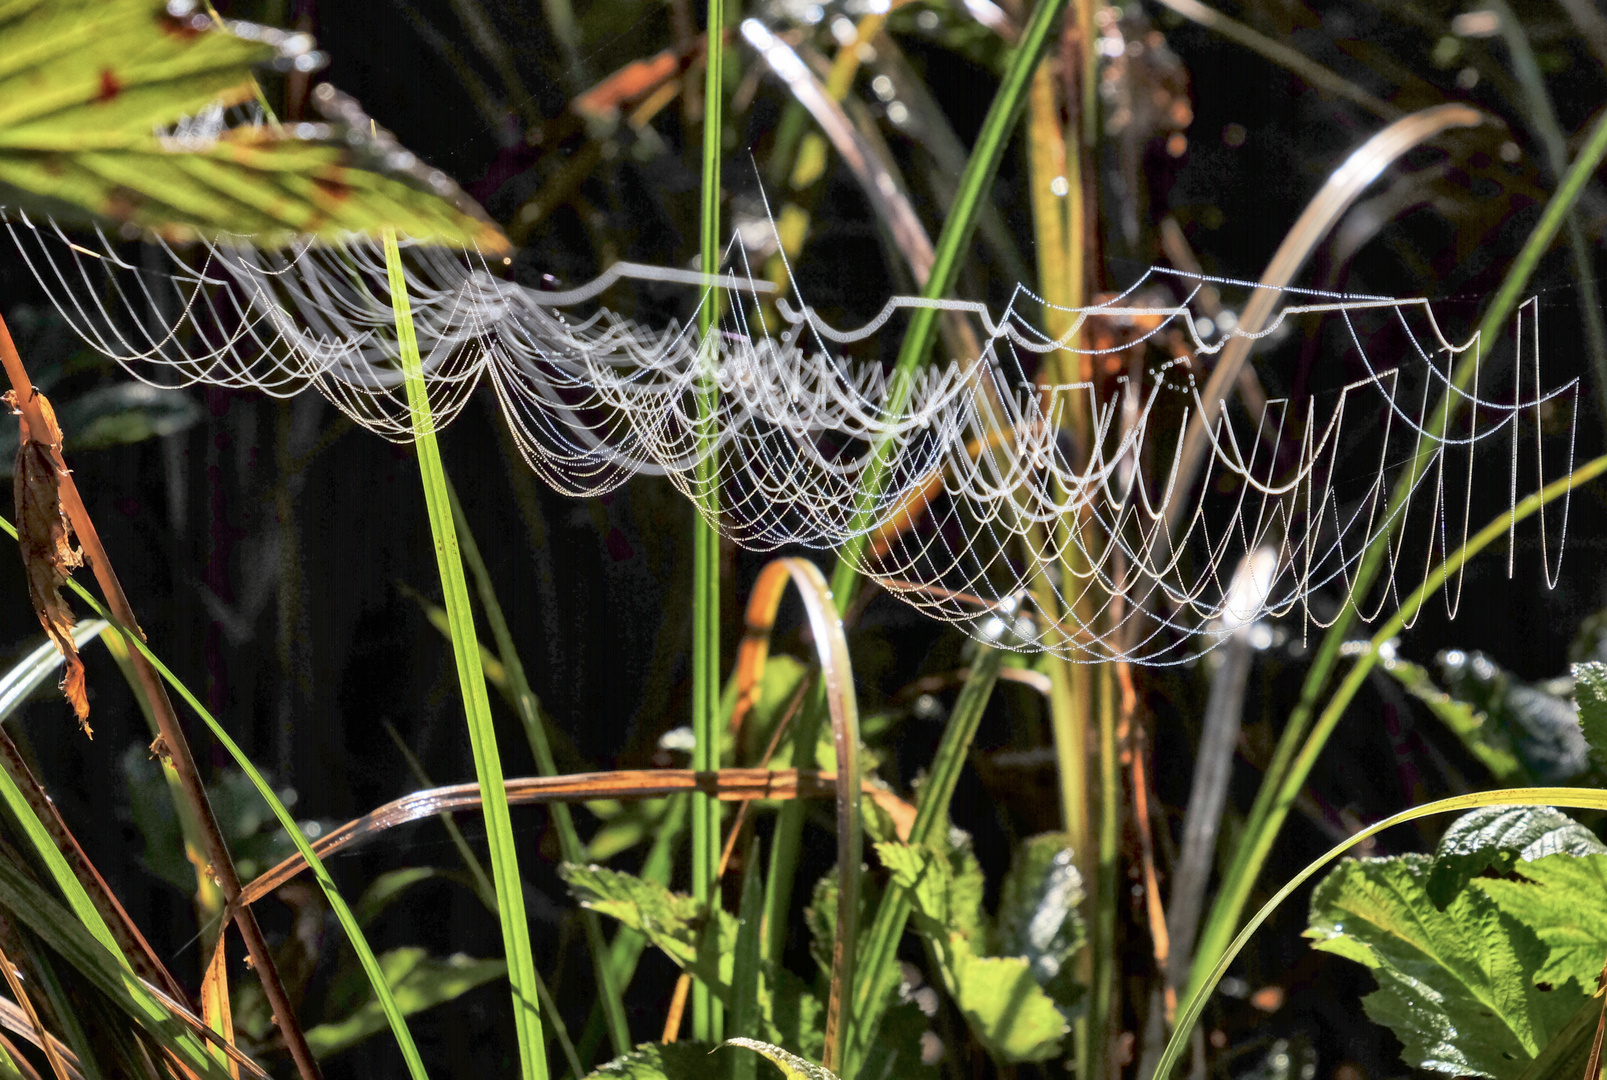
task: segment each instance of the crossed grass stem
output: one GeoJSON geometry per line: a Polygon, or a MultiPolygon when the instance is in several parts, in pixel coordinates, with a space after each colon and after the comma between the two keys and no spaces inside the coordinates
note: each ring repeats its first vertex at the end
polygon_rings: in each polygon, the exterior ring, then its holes
{"type": "MultiPolygon", "coordinates": [[[[159,726],[162,744],[178,777],[185,798],[200,829],[210,867],[228,903],[233,906],[241,893],[241,882],[196,767],[191,750],[161,681],[143,655],[136,650],[132,658],[139,684],[159,726]]],[[[302,1032],[269,947],[250,908],[233,907],[233,914],[287,1048],[303,1080],[317,1080],[322,1075],[302,1032]]],[[[102,591],[117,621],[136,632],[139,624],[58,446],[47,447],[56,469],[62,505],[102,591]]],[[[0,317],[0,361],[15,393],[17,404],[33,431],[48,431],[37,394],[5,323],[0,317]]]]}

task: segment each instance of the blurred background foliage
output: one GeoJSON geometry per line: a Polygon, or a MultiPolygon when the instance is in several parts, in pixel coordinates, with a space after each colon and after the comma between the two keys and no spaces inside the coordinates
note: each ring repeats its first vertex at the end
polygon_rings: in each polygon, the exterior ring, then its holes
{"type": "MultiPolygon", "coordinates": [[[[1323,241],[1299,283],[1321,289],[1431,297],[1450,328],[1470,330],[1579,142],[1607,105],[1607,16],[1590,0],[1464,6],[1448,2],[1136,0],[1124,6],[1074,5],[1047,59],[1063,140],[1081,158],[1085,295],[1120,291],[1156,263],[1253,280],[1310,198],[1351,150],[1393,118],[1440,102],[1470,102],[1489,118],[1413,149],[1357,202],[1323,241]]],[[[153,642],[313,823],[349,819],[420,785],[387,725],[437,784],[473,777],[449,646],[429,621],[440,592],[410,452],[361,435],[317,396],[281,402],[215,388],[151,391],[78,346],[19,262],[0,258],[0,305],[37,380],[56,399],[76,474],[153,642]]],[[[224,14],[312,32],[332,60],[323,73],[424,159],[462,183],[518,245],[510,274],[534,288],[577,283],[619,259],[687,266],[697,253],[702,7],[689,0],[377,0],[364,4],[238,0],[224,14]]],[[[759,18],[826,80],[836,72],[850,123],[934,237],[1024,14],[1018,0],[875,4],[778,0],[732,10],[723,165],[726,220],[757,264],[785,244],[800,291],[832,322],[857,323],[916,280],[862,184],[741,37],[735,19],[759,18]]],[[[607,497],[577,502],[545,489],[518,459],[487,398],[443,435],[444,452],[544,711],[553,719],[560,770],[684,764],[689,692],[692,508],[664,482],[640,478],[607,497]]],[[[1578,782],[1590,767],[1568,729],[1567,662],[1602,655],[1601,495],[1594,485],[1576,493],[1561,582],[1546,588],[1537,551],[1472,563],[1456,621],[1433,603],[1367,685],[1324,753],[1264,877],[1279,880],[1341,836],[1404,805],[1501,782],[1578,782]]],[[[57,698],[42,694],[11,727],[93,860],[183,981],[200,979],[192,900],[138,709],[104,650],[85,651],[98,737],[84,741],[57,698]]],[[[1399,1073],[1399,1045],[1361,1012],[1368,975],[1303,943],[1304,914],[1292,907],[1256,938],[1206,1015],[1212,1075],[1269,1080],[1360,1080],[1399,1073]]],[[[905,790],[932,756],[969,644],[888,597],[868,592],[848,627],[867,740],[881,774],[905,790]]],[[[1016,840],[1062,827],[1044,703],[1027,677],[1000,684],[952,806],[989,883],[1002,881],[1016,840]]],[[[378,948],[498,956],[500,941],[439,824],[426,820],[330,863],[354,897],[387,872],[434,863],[454,870],[409,882],[409,902],[379,906],[369,931],[378,948]]],[[[1595,181],[1577,204],[1578,245],[1560,241],[1531,281],[1542,318],[1546,384],[1607,373],[1594,304],[1607,189],[1595,181]]],[[[587,1027],[591,971],[546,813],[515,809],[538,961],[572,1033],[587,1027]]],[[[1038,278],[1041,237],[1024,121],[1005,157],[956,294],[998,306],[1038,278]]],[[[1155,785],[1153,812],[1163,874],[1182,819],[1212,660],[1186,668],[1135,672],[1155,785]]],[[[351,1005],[351,974],[317,890],[295,885],[259,906],[310,1025],[351,1005]]],[[[1222,845],[1230,847],[1300,683],[1308,642],[1297,624],[1274,626],[1251,671],[1222,845]]],[[[503,990],[483,985],[412,1021],[427,1059],[444,1075],[497,1075],[513,1038],[503,990]]],[[[1112,1069],[1136,1070],[1154,977],[1136,855],[1116,926],[1121,997],[1112,1069]]],[[[196,744],[239,858],[265,866],[287,850],[249,791],[203,739],[196,744]]],[[[602,804],[578,816],[594,857],[639,866],[665,806],[602,804]]],[[[676,971],[650,949],[626,997],[635,1038],[657,1038],[676,971]]],[[[1266,393],[1297,394],[1324,361],[1318,340],[1293,340],[1256,359],[1266,393]]],[[[744,597],[762,558],[727,547],[722,619],[728,671],[744,597]]],[[[396,1050],[382,1037],[325,1062],[329,1076],[396,1076],[396,1050]]],[[[16,660],[33,648],[38,626],[20,601],[0,609],[0,641],[16,660]]],[[[308,76],[266,76],[266,95],[288,121],[308,109],[308,76]]],[[[1578,459],[1601,452],[1600,386],[1581,394],[1578,459]]],[[[509,775],[534,774],[513,710],[497,703],[509,775]]],[[[689,314],[683,293],[639,288],[635,316],[660,320],[689,314]]],[[[800,882],[815,882],[835,858],[829,827],[808,832],[800,882]]],[[[1374,852],[1432,851],[1441,825],[1386,833],[1374,852]]],[[[991,1075],[988,1056],[951,1041],[950,1076],[991,1075]]],[[[793,971],[814,971],[801,905],[786,957],[793,971]]],[[[1477,492],[1475,522],[1505,508],[1506,491],[1477,492]]],[[[0,590],[24,596],[20,565],[0,558],[0,590]]],[[[1129,817],[1120,835],[1129,856],[1139,840],[1129,817]]],[[[1052,197],[1074,197],[1062,174],[1052,197]]]]}

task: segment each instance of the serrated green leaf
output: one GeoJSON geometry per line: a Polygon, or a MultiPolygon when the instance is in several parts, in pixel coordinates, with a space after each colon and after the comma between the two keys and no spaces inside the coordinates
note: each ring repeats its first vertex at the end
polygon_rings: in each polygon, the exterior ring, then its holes
{"type": "Polygon", "coordinates": [[[1381,668],[1391,675],[1411,694],[1423,703],[1501,783],[1519,783],[1526,774],[1523,766],[1514,752],[1506,732],[1490,720],[1489,716],[1471,703],[1452,696],[1439,688],[1424,668],[1406,661],[1397,660],[1381,668]]]}
{"type": "Polygon", "coordinates": [[[975,941],[977,950],[986,953],[989,939],[983,903],[985,880],[979,864],[967,843],[950,845],[945,852],[931,846],[918,846],[892,841],[875,844],[878,856],[896,882],[910,891],[918,927],[924,934],[940,936],[955,933],[975,941]]]}
{"type": "Polygon", "coordinates": [[[156,130],[198,113],[245,101],[254,94],[252,67],[274,57],[274,48],[186,18],[174,19],[160,0],[51,0],[0,6],[0,183],[48,200],[52,210],[70,206],[174,240],[233,235],[272,245],[306,234],[334,241],[350,232],[375,232],[388,227],[416,238],[501,251],[507,243],[495,227],[424,187],[366,169],[355,148],[339,137],[317,142],[292,136],[290,129],[242,126],[206,139],[164,140],[156,130]]]}
{"type": "Polygon", "coordinates": [[[1435,857],[1428,887],[1430,895],[1441,908],[1473,877],[1490,870],[1506,872],[1519,862],[1528,862],[1563,852],[1578,856],[1607,853],[1607,848],[1588,830],[1555,808],[1544,806],[1492,806],[1473,810],[1454,821],[1442,838],[1435,857]]]}
{"type": "Polygon", "coordinates": [[[838,1080],[835,1074],[821,1066],[814,1064],[775,1045],[747,1038],[735,1038],[724,1041],[723,1046],[743,1048],[756,1052],[775,1064],[787,1080],[838,1080]]]}
{"type": "Polygon", "coordinates": [[[1463,889],[1442,909],[1433,902],[1426,888],[1432,861],[1428,856],[1350,861],[1337,868],[1313,892],[1309,931],[1316,948],[1345,956],[1371,967],[1380,989],[1363,1001],[1370,1018],[1389,1027],[1403,1043],[1407,1063],[1432,1071],[1515,1080],[1555,1033],[1565,1027],[1585,995],[1571,984],[1544,991],[1535,986],[1548,949],[1533,930],[1508,914],[1480,889],[1463,889]]]}
{"type": "MultiPolygon", "coordinates": [[[[501,960],[475,959],[460,954],[445,958],[431,957],[423,948],[409,947],[382,953],[378,959],[387,982],[403,1014],[412,1015],[456,998],[476,987],[505,975],[506,965],[501,960]]],[[[307,1041],[316,1056],[325,1057],[342,1051],[387,1028],[388,1022],[378,1002],[371,998],[342,1020],[317,1026],[306,1032],[307,1041]]]]}
{"type": "Polygon", "coordinates": [[[717,933],[704,933],[696,900],[685,894],[673,893],[663,885],[599,866],[581,866],[567,862],[560,865],[560,873],[578,902],[591,910],[617,919],[623,924],[642,933],[672,961],[705,983],[728,1007],[731,1003],[731,980],[738,929],[737,920],[728,912],[718,910],[717,933]]]}
{"type": "Polygon", "coordinates": [[[997,923],[997,954],[1025,958],[1036,980],[1059,999],[1053,989],[1062,989],[1069,1003],[1075,992],[1063,977],[1068,959],[1086,943],[1086,928],[1078,912],[1084,894],[1068,834],[1046,833],[1024,840],[1016,849],[1010,870],[1002,885],[997,923]]]}
{"type": "Polygon", "coordinates": [[[965,938],[953,934],[942,953],[946,979],[950,979],[950,992],[974,1035],[989,1052],[1004,1061],[1013,1063],[1046,1061],[1059,1055],[1069,1026],[1065,1015],[1034,978],[1029,961],[1020,957],[982,957],[974,954],[965,938]]]}
{"type": "Polygon", "coordinates": [[[712,1048],[708,1043],[692,1042],[642,1044],[630,1052],[604,1064],[589,1074],[586,1080],[690,1080],[709,1076],[715,1071],[709,1058],[712,1048]]]}
{"type": "Polygon", "coordinates": [[[1581,727],[1592,757],[1599,766],[1607,768],[1607,665],[1597,662],[1574,664],[1575,693],[1581,727]]]}
{"type": "Polygon", "coordinates": [[[1452,650],[1439,655],[1442,677],[1452,697],[1465,701],[1487,716],[1485,737],[1500,746],[1496,733],[1503,733],[1531,783],[1560,783],[1573,779],[1588,768],[1588,754],[1573,704],[1567,699],[1568,689],[1553,682],[1533,684],[1521,682],[1482,653],[1452,650]]]}
{"type": "Polygon", "coordinates": [[[1593,991],[1607,953],[1607,854],[1587,855],[1557,854],[1522,863],[1513,878],[1477,878],[1470,884],[1493,898],[1501,910],[1532,929],[1549,950],[1546,961],[1535,976],[1537,982],[1558,986],[1572,979],[1581,989],[1593,991]]]}
{"type": "Polygon", "coordinates": [[[273,47],[220,32],[200,32],[167,14],[162,0],[51,0],[0,8],[0,32],[6,47],[0,54],[0,127],[9,138],[46,137],[119,132],[142,135],[216,103],[233,104],[252,98],[251,67],[273,59],[273,47]]]}

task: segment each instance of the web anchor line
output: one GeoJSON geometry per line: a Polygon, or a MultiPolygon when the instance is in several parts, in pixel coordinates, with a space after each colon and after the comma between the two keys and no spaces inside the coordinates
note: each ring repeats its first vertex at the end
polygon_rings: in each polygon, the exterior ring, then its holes
{"type": "MultiPolygon", "coordinates": [[[[605,493],[638,474],[661,475],[701,506],[704,454],[716,455],[723,534],[749,549],[858,547],[857,568],[901,600],[990,644],[1088,661],[1187,662],[1253,618],[1299,617],[1304,627],[1327,627],[1347,603],[1370,620],[1397,602],[1404,578],[1426,575],[1468,535],[1474,497],[1495,470],[1514,510],[1527,477],[1547,483],[1545,431],[1567,425],[1566,467],[1572,471],[1578,379],[1543,390],[1537,305],[1519,307],[1509,386],[1490,388],[1483,355],[1496,343],[1448,339],[1429,301],[1284,289],[1278,310],[1254,336],[1271,344],[1297,327],[1334,354],[1316,394],[1206,411],[1198,381],[1238,327],[1212,325],[1191,303],[1206,285],[1226,294],[1254,284],[1151,268],[1122,294],[1067,313],[1072,329],[1052,339],[1027,318],[1045,303],[1021,286],[997,315],[982,303],[894,296],[858,328],[837,328],[806,302],[744,272],[711,273],[619,263],[580,287],[548,293],[505,280],[477,256],[404,241],[407,285],[437,427],[449,424],[483,383],[495,396],[524,459],[554,490],[581,497],[605,493]],[[982,355],[923,369],[897,388],[879,365],[850,359],[843,350],[897,329],[901,312],[935,306],[974,323],[982,355]],[[700,342],[695,316],[654,326],[626,317],[603,302],[633,281],[681,286],[723,312],[717,333],[700,342]],[[1202,476],[1191,491],[1177,486],[1178,451],[1190,416],[1212,415],[1202,476]],[[1087,378],[1068,384],[1036,385],[1024,375],[1052,353],[1073,356],[1087,378]],[[1388,536],[1382,588],[1367,596],[1352,594],[1361,554],[1388,536]],[[1255,613],[1231,598],[1234,571],[1260,552],[1255,613]],[[1431,410],[1449,393],[1461,423],[1440,436],[1429,431],[1431,410]],[[717,411],[701,420],[695,393],[705,371],[720,388],[717,411]],[[1452,366],[1471,348],[1476,374],[1465,389],[1451,382],[1452,366]],[[1478,447],[1511,444],[1506,466],[1484,465],[1478,447]],[[1411,496],[1392,509],[1389,494],[1404,474],[1411,496]],[[1066,417],[1087,417],[1084,435],[1068,437],[1066,417]],[[1168,532],[1168,510],[1180,499],[1180,528],[1168,532]]],[[[151,385],[250,388],[281,399],[313,387],[358,424],[394,442],[412,440],[382,250],[360,237],[335,246],[306,241],[267,251],[230,239],[162,250],[170,269],[158,274],[121,256],[121,243],[101,232],[71,236],[55,222],[4,209],[0,218],[40,286],[83,342],[151,385]]],[[[1554,586],[1567,531],[1567,498],[1556,530],[1539,521],[1544,576],[1554,586]]],[[[1460,570],[1446,587],[1447,610],[1454,615],[1463,588],[1460,570]]]]}

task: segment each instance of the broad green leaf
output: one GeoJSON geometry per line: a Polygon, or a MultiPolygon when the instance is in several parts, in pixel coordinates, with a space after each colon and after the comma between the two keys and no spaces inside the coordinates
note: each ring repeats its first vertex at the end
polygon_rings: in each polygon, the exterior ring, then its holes
{"type": "MultiPolygon", "coordinates": [[[[485,983],[506,975],[506,965],[500,960],[473,959],[459,954],[444,959],[432,957],[423,948],[407,947],[380,954],[379,961],[391,991],[404,1015],[411,1015],[451,1000],[485,983]]],[[[308,1043],[316,1056],[326,1057],[344,1050],[373,1035],[386,1030],[388,1023],[378,1003],[371,998],[342,1020],[317,1026],[306,1032],[308,1043]]]]}
{"type": "Polygon", "coordinates": [[[675,963],[705,983],[729,1006],[730,1002],[732,969],[738,929],[736,919],[729,912],[719,911],[717,933],[704,934],[697,903],[691,896],[671,892],[663,885],[602,867],[563,863],[559,871],[576,900],[589,909],[619,920],[623,924],[642,933],[675,963]]]}
{"type": "Polygon", "coordinates": [[[1531,928],[1550,951],[1544,964],[1534,976],[1537,982],[1559,986],[1572,978],[1581,989],[1593,991],[1607,953],[1607,854],[1587,855],[1558,854],[1523,862],[1511,877],[1473,879],[1472,886],[1488,894],[1502,911],[1531,928]]]}
{"type": "Polygon", "coordinates": [[[1432,712],[1490,772],[1497,781],[1506,784],[1523,782],[1525,770],[1512,748],[1511,739],[1483,712],[1470,703],[1452,696],[1439,688],[1425,669],[1409,662],[1397,660],[1381,667],[1432,712]]]}
{"type": "Polygon", "coordinates": [[[1599,767],[1607,768],[1607,665],[1597,662],[1574,664],[1575,693],[1580,723],[1592,757],[1599,767]]]}
{"type": "Polygon", "coordinates": [[[726,1040],[723,1046],[743,1048],[756,1052],[775,1064],[787,1080],[838,1080],[835,1074],[821,1066],[814,1064],[771,1044],[752,1039],[739,1037],[726,1040]]]}
{"type": "MultiPolygon", "coordinates": [[[[908,890],[913,904],[913,927],[931,944],[948,992],[977,1038],[988,1051],[1006,1062],[1044,1061],[1057,1055],[1068,1027],[1065,1015],[1035,977],[1032,961],[1022,956],[987,956],[988,930],[982,906],[983,875],[968,845],[960,844],[943,853],[928,847],[889,842],[876,845],[879,856],[897,883],[908,890]]],[[[1026,876],[1015,888],[1026,904],[1026,876]]]]}
{"type": "MultiPolygon", "coordinates": [[[[176,241],[223,235],[250,236],[256,243],[277,244],[299,234],[334,240],[349,232],[375,232],[385,227],[450,244],[501,250],[507,243],[442,174],[428,174],[386,134],[344,130],[340,124],[223,128],[222,109],[253,97],[253,65],[309,55],[311,38],[271,30],[248,41],[195,14],[171,16],[162,0],[41,0],[0,5],[0,183],[44,199],[52,210],[72,207],[176,241]],[[195,130],[182,137],[164,138],[156,129],[185,121],[195,130]],[[393,175],[373,170],[405,162],[393,175]],[[209,124],[193,120],[209,112],[209,124]]],[[[319,88],[324,99],[338,100],[333,88],[319,88]]]]}
{"type": "Polygon", "coordinates": [[[1084,893],[1067,833],[1048,833],[1026,839],[1017,847],[1010,871],[1003,882],[997,924],[997,954],[1026,958],[1035,979],[1066,1005],[1078,997],[1076,986],[1070,982],[1067,962],[1086,942],[1086,928],[1078,912],[1084,893]]]}
{"type": "Polygon", "coordinates": [[[1391,1028],[1404,1045],[1407,1063],[1432,1071],[1515,1080],[1552,1037],[1566,1025],[1585,996],[1574,984],[1543,991],[1536,983],[1548,950],[1534,931],[1504,911],[1483,890],[1463,888],[1443,909],[1432,901],[1426,887],[1432,860],[1428,856],[1409,855],[1390,859],[1355,860],[1338,866],[1314,891],[1308,932],[1318,949],[1341,955],[1370,967],[1380,987],[1362,1002],[1370,1017],[1391,1028]]]}
{"type": "Polygon", "coordinates": [[[950,845],[946,852],[927,846],[916,846],[899,842],[883,842],[875,845],[879,857],[898,883],[910,891],[915,917],[922,925],[923,934],[952,933],[974,940],[979,951],[986,953],[989,938],[983,906],[984,876],[967,842],[950,845]]]}
{"type": "Polygon", "coordinates": [[[761,1016],[768,1041],[788,1046],[809,1057],[819,1060],[824,1053],[825,1006],[820,997],[814,993],[792,972],[769,961],[764,961],[760,1003],[761,1016]]]}
{"type": "Polygon", "coordinates": [[[1473,810],[1454,821],[1441,839],[1430,876],[1429,894],[1441,908],[1474,877],[1487,871],[1508,872],[1517,864],[1561,853],[1579,856],[1607,853],[1607,848],[1588,830],[1555,808],[1544,806],[1492,806],[1473,810]]]}
{"type": "Polygon", "coordinates": [[[216,104],[231,105],[252,99],[251,68],[274,60],[276,48],[227,33],[198,31],[187,17],[172,18],[161,0],[38,0],[0,7],[0,31],[5,47],[0,53],[0,128],[7,146],[38,140],[64,145],[73,135],[92,136],[119,133],[142,136],[216,104]]]}
{"type": "Polygon", "coordinates": [[[1066,1017],[1035,979],[1029,961],[1020,957],[982,957],[974,954],[967,939],[953,934],[944,948],[938,949],[951,995],[975,1036],[989,1052],[1007,1062],[1035,1062],[1049,1060],[1061,1054],[1063,1038],[1070,1029],[1066,1017]]]}
{"type": "Polygon", "coordinates": [[[691,1080],[718,1074],[718,1069],[710,1059],[711,1047],[708,1043],[690,1042],[643,1044],[632,1051],[604,1064],[589,1074],[586,1080],[691,1080]]]}
{"type": "Polygon", "coordinates": [[[1453,650],[1439,654],[1442,677],[1451,696],[1466,702],[1488,717],[1486,738],[1499,745],[1495,732],[1503,733],[1532,783],[1559,783],[1573,779],[1588,768],[1587,751],[1566,679],[1532,684],[1522,683],[1482,653],[1453,650]]]}

